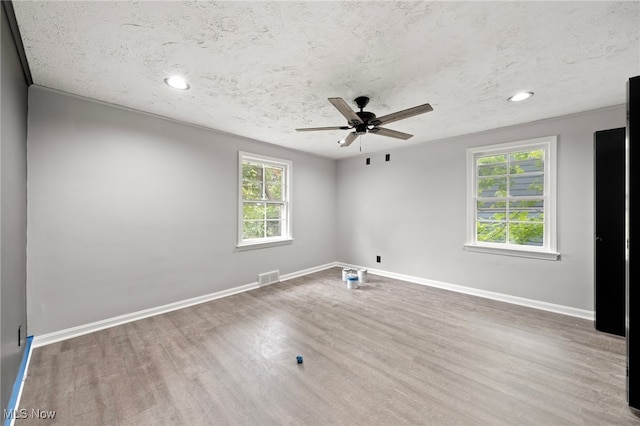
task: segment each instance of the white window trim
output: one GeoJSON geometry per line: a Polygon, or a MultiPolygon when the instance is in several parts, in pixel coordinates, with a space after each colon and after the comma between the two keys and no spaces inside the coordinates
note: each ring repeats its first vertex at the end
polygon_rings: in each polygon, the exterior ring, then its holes
{"type": "Polygon", "coordinates": [[[291,189],[292,161],[243,151],[239,151],[238,156],[238,190],[237,188],[238,204],[237,240],[236,251],[244,251],[292,244],[293,240],[292,233],[292,214],[291,189]],[[286,203],[286,217],[283,237],[265,238],[246,240],[243,239],[243,205],[242,190],[243,180],[242,165],[243,161],[253,161],[276,166],[285,166],[287,170],[285,176],[285,185],[284,192],[286,203]]]}
{"type": "Polygon", "coordinates": [[[557,136],[550,136],[467,149],[467,240],[463,248],[468,251],[550,260],[559,260],[560,254],[557,250],[557,136]],[[511,151],[521,148],[534,149],[541,146],[545,150],[544,165],[544,202],[545,208],[544,237],[545,246],[541,247],[534,247],[520,246],[511,244],[476,242],[476,181],[475,158],[479,156],[502,152],[511,151]]]}

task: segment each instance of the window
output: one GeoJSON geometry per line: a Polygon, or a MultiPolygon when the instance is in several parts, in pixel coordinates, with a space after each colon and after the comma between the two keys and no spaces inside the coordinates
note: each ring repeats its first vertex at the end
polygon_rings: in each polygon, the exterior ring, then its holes
{"type": "Polygon", "coordinates": [[[274,245],[278,245],[291,242],[291,222],[290,185],[292,162],[285,160],[277,159],[239,151],[239,209],[238,248],[255,248],[274,245]]]}
{"type": "Polygon", "coordinates": [[[467,153],[468,174],[467,241],[464,248],[469,250],[553,260],[557,260],[559,255],[556,251],[556,136],[469,149],[467,153]]]}

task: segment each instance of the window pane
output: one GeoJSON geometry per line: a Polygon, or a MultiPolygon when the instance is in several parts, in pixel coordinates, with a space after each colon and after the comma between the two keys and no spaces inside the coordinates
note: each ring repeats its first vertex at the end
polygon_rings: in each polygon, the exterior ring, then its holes
{"type": "Polygon", "coordinates": [[[529,175],[521,176],[515,175],[510,177],[510,196],[536,196],[543,195],[544,185],[544,179],[543,175],[529,175]]]}
{"type": "Polygon", "coordinates": [[[264,220],[265,216],[265,211],[266,205],[263,203],[243,203],[243,220],[264,220]]]}
{"type": "Polygon", "coordinates": [[[267,183],[265,191],[266,199],[270,200],[274,200],[281,201],[282,199],[282,184],[279,182],[275,183],[267,183]]]}
{"type": "Polygon", "coordinates": [[[282,219],[283,206],[281,205],[277,205],[269,204],[266,208],[266,215],[267,219],[282,219]]]}
{"type": "Polygon", "coordinates": [[[264,238],[264,227],[265,221],[243,221],[243,239],[264,238]]]}
{"type": "Polygon", "coordinates": [[[478,197],[502,197],[506,196],[506,177],[479,177],[478,180],[478,186],[477,191],[478,197]]]}
{"type": "Polygon", "coordinates": [[[259,164],[247,162],[243,162],[242,166],[243,168],[243,180],[262,181],[263,179],[263,167],[259,164]]]}
{"type": "Polygon", "coordinates": [[[544,200],[527,200],[525,201],[511,201],[509,205],[509,221],[519,221],[542,222],[544,221],[544,200]]]}
{"type": "Polygon", "coordinates": [[[485,222],[477,221],[476,224],[477,233],[476,236],[478,242],[483,242],[506,243],[506,223],[485,222]]]}
{"type": "Polygon", "coordinates": [[[492,165],[478,165],[478,176],[486,176],[505,175],[507,172],[507,168],[506,164],[496,164],[492,165]]]}
{"type": "Polygon", "coordinates": [[[477,158],[477,164],[480,165],[494,164],[501,163],[506,163],[506,155],[504,154],[500,154],[498,155],[486,156],[482,156],[477,158]]]}
{"type": "Polygon", "coordinates": [[[543,242],[544,228],[542,223],[509,223],[509,242],[512,244],[535,246],[542,246],[543,242]]]}
{"type": "Polygon", "coordinates": [[[528,151],[513,153],[510,154],[510,173],[513,174],[536,172],[542,172],[544,169],[544,150],[534,150],[532,151],[528,151]]]}
{"type": "Polygon", "coordinates": [[[281,222],[279,221],[267,221],[266,226],[267,224],[267,231],[266,229],[267,235],[265,236],[270,237],[277,237],[281,236],[281,222]]]}
{"type": "Polygon", "coordinates": [[[242,193],[243,199],[248,200],[259,200],[263,199],[263,183],[247,182],[243,182],[242,193]]]}
{"type": "Polygon", "coordinates": [[[505,220],[506,216],[506,201],[497,201],[489,202],[477,201],[477,215],[476,219],[481,220],[505,220]]]}
{"type": "Polygon", "coordinates": [[[281,182],[282,180],[283,172],[283,168],[281,167],[274,167],[266,166],[265,169],[265,177],[266,181],[271,182],[281,182]]]}

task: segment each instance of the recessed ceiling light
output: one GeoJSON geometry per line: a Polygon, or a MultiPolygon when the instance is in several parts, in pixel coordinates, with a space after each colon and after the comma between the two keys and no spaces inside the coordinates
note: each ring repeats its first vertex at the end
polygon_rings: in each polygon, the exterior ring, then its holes
{"type": "Polygon", "coordinates": [[[508,101],[513,102],[517,102],[525,100],[531,97],[535,93],[531,92],[520,92],[508,98],[508,101]]]}
{"type": "Polygon", "coordinates": [[[179,76],[174,75],[174,76],[169,77],[164,79],[164,82],[171,87],[177,89],[182,90],[186,90],[190,88],[189,84],[187,83],[185,79],[179,76]]]}

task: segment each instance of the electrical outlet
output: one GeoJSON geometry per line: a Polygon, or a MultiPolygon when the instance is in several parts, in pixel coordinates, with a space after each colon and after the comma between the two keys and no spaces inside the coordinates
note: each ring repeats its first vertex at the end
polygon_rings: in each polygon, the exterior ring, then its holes
{"type": "Polygon", "coordinates": [[[386,162],[390,161],[390,154],[386,154],[385,157],[385,161],[388,161],[386,162]]]}
{"type": "Polygon", "coordinates": [[[366,165],[370,165],[370,158],[366,158],[366,165]]]}
{"type": "Polygon", "coordinates": [[[377,263],[381,263],[381,256],[377,255],[379,256],[376,256],[376,261],[377,263]]]}

